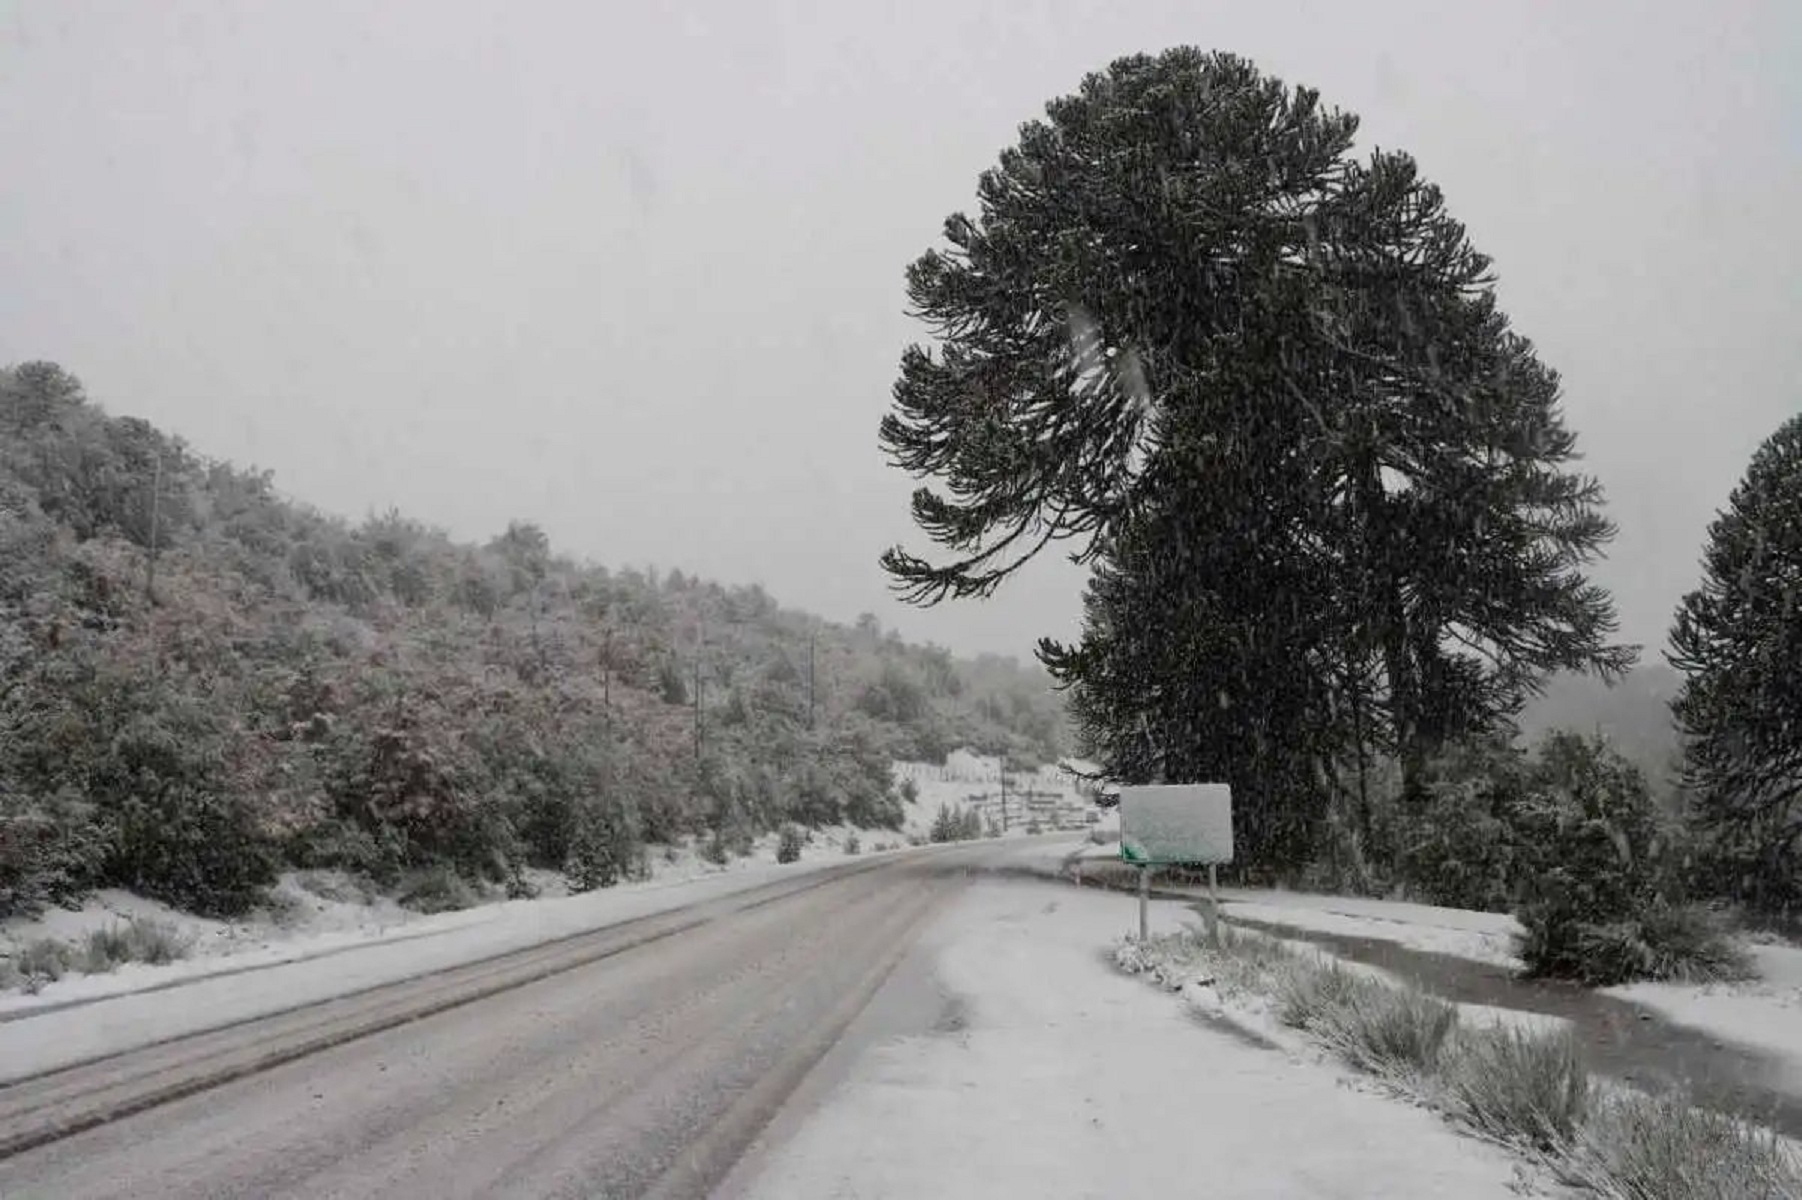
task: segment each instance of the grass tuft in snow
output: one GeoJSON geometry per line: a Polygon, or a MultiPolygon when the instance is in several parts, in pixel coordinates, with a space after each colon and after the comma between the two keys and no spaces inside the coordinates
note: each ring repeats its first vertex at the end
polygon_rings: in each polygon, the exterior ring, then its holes
{"type": "Polygon", "coordinates": [[[1231,968],[1223,973],[1231,983],[1246,990],[1264,990],[1271,979],[1288,974],[1303,958],[1278,941],[1261,935],[1242,932],[1222,923],[1219,929],[1219,951],[1211,951],[1204,935],[1188,934],[1178,935],[1195,947],[1197,952],[1212,959],[1221,966],[1231,963],[1231,968]]]}
{"type": "Polygon", "coordinates": [[[78,969],[89,974],[106,972],[125,962],[164,964],[186,955],[189,945],[172,926],[150,919],[134,918],[125,922],[92,931],[86,935],[77,960],[78,969]]]}
{"type": "Polygon", "coordinates": [[[397,903],[421,913],[430,914],[467,909],[479,902],[480,896],[472,885],[449,865],[439,864],[413,872],[404,878],[396,894],[397,903]]]}
{"type": "Polygon", "coordinates": [[[13,965],[28,990],[35,990],[34,985],[59,980],[71,967],[74,956],[72,947],[68,943],[50,938],[40,938],[22,947],[14,957],[13,965]]]}
{"type": "Polygon", "coordinates": [[[1282,998],[1281,1018],[1289,1025],[1313,1032],[1356,1068],[1384,1077],[1428,1077],[1436,1070],[1443,1047],[1459,1019],[1456,1007],[1418,991],[1392,987],[1332,963],[1314,968],[1291,970],[1282,998]]]}
{"type": "Polygon", "coordinates": [[[1728,1116],[1692,1106],[1679,1092],[1656,1096],[1624,1089],[1599,1098],[1572,1157],[1574,1179],[1602,1194],[1627,1200],[1791,1200],[1802,1195],[1802,1164],[1773,1133],[1728,1116]]]}
{"type": "Polygon", "coordinates": [[[1453,1112],[1478,1130],[1505,1141],[1518,1141],[1543,1152],[1568,1148],[1592,1104],[1593,1086],[1581,1059],[1576,1038],[1568,1031],[1530,1032],[1499,1024],[1481,1029],[1461,1028],[1450,1041],[1440,1063],[1444,1095],[1453,1112]]]}
{"type": "Polygon", "coordinates": [[[1371,981],[1358,976],[1336,963],[1323,963],[1311,970],[1295,955],[1289,969],[1281,976],[1276,993],[1280,1018],[1286,1026],[1323,1033],[1336,1014],[1355,1004],[1354,993],[1360,986],[1368,986],[1371,981]]]}
{"type": "Polygon", "coordinates": [[[41,937],[20,947],[6,965],[5,977],[0,983],[7,987],[22,987],[23,991],[36,994],[47,984],[52,984],[67,974],[77,956],[73,946],[50,937],[41,937]]]}
{"type": "Polygon", "coordinates": [[[294,884],[302,892],[331,902],[349,904],[371,904],[379,894],[366,878],[345,871],[332,869],[304,869],[293,873],[294,884]]]}
{"type": "Polygon", "coordinates": [[[97,974],[111,971],[123,963],[138,962],[161,964],[186,956],[190,944],[172,926],[153,920],[135,917],[105,928],[90,931],[78,944],[45,937],[23,946],[0,968],[0,989],[20,988],[33,993],[69,974],[97,974]]]}

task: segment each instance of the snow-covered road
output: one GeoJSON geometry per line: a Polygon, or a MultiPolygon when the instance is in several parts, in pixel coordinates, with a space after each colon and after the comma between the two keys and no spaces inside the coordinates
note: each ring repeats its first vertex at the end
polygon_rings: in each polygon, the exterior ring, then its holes
{"type": "MultiPolygon", "coordinates": [[[[0,1195],[457,1195],[1114,1196],[1171,1187],[1241,1196],[1507,1196],[1514,1165],[1505,1153],[1456,1135],[1429,1114],[1370,1091],[1316,1060],[1254,1046],[1184,1016],[1182,1006],[1107,964],[1108,944],[1134,922],[1133,901],[1024,874],[1058,848],[1037,840],[934,849],[792,878],[768,897],[746,891],[650,918],[656,936],[632,940],[631,925],[452,971],[4,1088],[0,1125],[79,1116],[83,1104],[124,1098],[119,1118],[0,1160],[0,1195]],[[345,1037],[265,1066],[256,1057],[317,1034],[322,1020],[345,1037]],[[187,1095],[185,1080],[211,1062],[237,1073],[187,1095]],[[132,1096],[161,1089],[157,1104],[136,1111],[132,1096]],[[439,1005],[410,1018],[413,1001],[439,1005]]],[[[135,997],[163,1009],[251,979],[273,980],[382,956],[375,948],[135,997]]],[[[8,1053],[30,1051],[26,1031],[106,1026],[128,997],[7,1022],[8,1053]]],[[[1157,906],[1160,925],[1189,915],[1173,904],[1157,906]]],[[[418,943],[457,946],[463,934],[418,943]]]]}
{"type": "MultiPolygon", "coordinates": [[[[1098,1197],[1201,1194],[1240,1197],[1513,1197],[1514,1160],[1502,1150],[1458,1135],[1430,1113],[1378,1094],[1328,1064],[1249,1044],[1194,1020],[1170,997],[1111,968],[1105,951],[1138,920],[1132,899],[1002,874],[976,881],[933,925],[890,983],[908,1002],[876,1003],[794,1099],[718,1193],[743,1199],[1098,1197]],[[904,1013],[936,1012],[930,1024],[908,1028],[904,1013]]],[[[994,865],[1044,862],[1046,850],[1025,845],[997,852],[994,865]]],[[[1154,933],[1193,917],[1175,904],[1155,904],[1154,933]]]]}

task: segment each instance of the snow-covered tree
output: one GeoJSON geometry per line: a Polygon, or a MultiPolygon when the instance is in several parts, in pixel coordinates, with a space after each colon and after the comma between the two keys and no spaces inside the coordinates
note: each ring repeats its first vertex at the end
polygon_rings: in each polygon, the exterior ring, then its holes
{"type": "Polygon", "coordinates": [[[1671,663],[1687,677],[1672,707],[1685,739],[1685,776],[1694,796],[1693,816],[1724,876],[1720,881],[1730,893],[1767,910],[1802,905],[1802,415],[1785,422],[1756,452],[1745,476],[1709,529],[1701,586],[1683,599],[1672,633],[1671,663]]]}

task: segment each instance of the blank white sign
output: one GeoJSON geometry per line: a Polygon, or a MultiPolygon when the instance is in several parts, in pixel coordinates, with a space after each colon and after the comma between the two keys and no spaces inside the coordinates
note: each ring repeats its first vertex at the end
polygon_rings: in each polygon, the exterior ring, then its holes
{"type": "Polygon", "coordinates": [[[1120,786],[1121,860],[1140,865],[1231,863],[1233,856],[1231,791],[1227,784],[1171,784],[1120,786]]]}

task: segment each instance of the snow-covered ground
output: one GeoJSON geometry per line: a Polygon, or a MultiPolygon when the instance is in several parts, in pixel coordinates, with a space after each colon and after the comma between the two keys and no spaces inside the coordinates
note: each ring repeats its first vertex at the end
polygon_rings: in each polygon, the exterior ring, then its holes
{"type": "MultiPolygon", "coordinates": [[[[286,873],[271,891],[272,903],[236,921],[214,920],[183,913],[164,904],[117,889],[100,890],[77,909],[50,908],[36,918],[0,922],[0,958],[10,959],[41,938],[76,944],[90,932],[134,920],[153,921],[173,931],[186,949],[183,958],[164,965],[126,964],[100,975],[68,974],[30,994],[19,991],[0,993],[0,1017],[72,1001],[138,990],[148,985],[253,966],[311,958],[371,943],[401,941],[485,925],[529,923],[538,905],[569,898],[563,877],[554,871],[528,871],[528,878],[541,891],[538,900],[491,900],[460,911],[422,915],[361,887],[339,871],[306,871],[286,873]]],[[[699,880],[752,873],[763,879],[775,866],[775,835],[766,835],[755,842],[751,854],[717,865],[707,862],[692,844],[652,850],[652,879],[620,885],[594,894],[582,909],[599,910],[640,892],[658,892],[699,880]]],[[[815,831],[802,852],[802,864],[845,860],[845,838],[855,832],[865,853],[905,846],[905,833],[831,828],[815,831]]]]}
{"type": "Polygon", "coordinates": [[[1749,945],[1760,978],[1742,983],[1703,985],[1637,983],[1606,989],[1611,994],[1642,1004],[1675,1022],[1701,1029],[1721,1038],[1759,1048],[1783,1059],[1791,1067],[1792,1076],[1802,1087],[1802,948],[1782,945],[1749,945]]]}
{"type": "MultiPolygon", "coordinates": [[[[560,873],[527,872],[540,894],[538,900],[489,901],[458,912],[424,915],[363,889],[339,871],[289,872],[273,890],[271,904],[236,921],[208,920],[120,890],[102,890],[75,910],[51,909],[36,918],[0,921],[0,962],[15,961],[22,950],[45,938],[76,946],[91,932],[133,921],[151,921],[170,929],[184,948],[183,958],[168,964],[127,963],[100,974],[67,973],[60,979],[0,992],[0,1023],[25,1013],[221,973],[334,955],[374,943],[396,943],[480,928],[519,930],[539,924],[564,929],[562,913],[639,910],[635,896],[727,875],[756,874],[776,869],[774,834],[759,838],[751,854],[718,867],[701,858],[694,844],[652,849],[652,880],[619,886],[562,909],[554,908],[568,897],[560,873]]],[[[915,781],[917,799],[904,805],[904,826],[898,831],[833,828],[812,831],[801,863],[843,860],[846,839],[855,832],[864,854],[902,847],[927,837],[940,804],[962,805],[973,796],[999,797],[999,761],[958,750],[943,764],[895,763],[895,778],[915,781]]],[[[1010,773],[1010,788],[1057,794],[1057,803],[1072,811],[1087,804],[1069,773],[1050,766],[1039,771],[1010,773]]],[[[1024,833],[1024,800],[1010,798],[1012,833],[1024,833]]]]}
{"type": "Polygon", "coordinates": [[[1228,913],[1250,920],[1289,925],[1311,931],[1392,941],[1413,949],[1514,968],[1522,965],[1514,949],[1514,938],[1520,928],[1513,916],[1412,903],[1270,890],[1222,889],[1222,902],[1228,913]]]}
{"type": "MultiPolygon", "coordinates": [[[[101,1055],[335,997],[628,920],[655,914],[856,860],[818,835],[797,864],[775,864],[772,850],[708,872],[674,870],[659,879],[570,896],[499,902],[432,916],[414,915],[385,926],[378,917],[326,910],[321,921],[339,928],[258,942],[253,937],[206,932],[206,923],[172,914],[215,950],[165,965],[127,964],[107,974],[66,976],[34,995],[17,992],[0,997],[0,1083],[101,1055]]],[[[104,919],[97,905],[80,914],[52,913],[39,927],[73,928],[104,919]]],[[[129,915],[169,915],[141,900],[113,893],[104,902],[121,906],[129,915]]]]}
{"type": "MultiPolygon", "coordinates": [[[[1313,932],[1385,940],[1415,949],[1513,968],[1521,965],[1511,946],[1518,924],[1512,916],[1420,904],[1298,892],[1220,887],[1223,916],[1229,922],[1236,917],[1313,932]]],[[[1462,1002],[1457,1006],[1466,1020],[1484,1024],[1503,1023],[1529,1030],[1546,1030],[1569,1024],[1557,1016],[1462,1002]]],[[[1119,862],[1118,844],[1066,844],[1048,852],[1037,864],[1048,869],[1055,858],[1060,874],[1072,870],[1072,855],[1091,865],[1119,862]]],[[[1249,1030],[1282,1043],[1288,1036],[1256,999],[1247,999],[1235,1016],[1249,1030]]],[[[1401,982],[1379,968],[1341,959],[1347,968],[1397,983],[1401,982]]],[[[1332,957],[1316,945],[1302,940],[1277,937],[1283,944],[1306,953],[1332,957]]],[[[1214,998],[1192,997],[1206,1011],[1218,1007],[1214,998]]],[[[1201,899],[1206,889],[1175,888],[1201,899]]],[[[1184,910],[1184,919],[1191,924],[1199,923],[1192,910],[1184,910]]]]}
{"type": "MultiPolygon", "coordinates": [[[[1222,888],[1221,895],[1225,914],[1317,932],[1389,941],[1422,951],[1517,969],[1522,965],[1513,948],[1519,922],[1509,915],[1394,901],[1281,891],[1222,888]]],[[[1802,1080],[1802,948],[1779,944],[1747,945],[1760,975],[1753,981],[1725,984],[1637,983],[1603,990],[1608,994],[1642,1004],[1670,1020],[1766,1052],[1788,1063],[1802,1080]]],[[[1084,850],[1085,860],[1118,860],[1117,847],[1091,846],[1084,850]]]]}
{"type": "MultiPolygon", "coordinates": [[[[917,793],[917,801],[908,808],[907,831],[925,836],[941,804],[955,810],[967,806],[1000,823],[1002,810],[1001,760],[960,749],[949,754],[943,764],[899,760],[893,765],[897,782],[911,782],[917,793]]],[[[1006,796],[1007,832],[1022,834],[1035,818],[1046,831],[1061,822],[1067,828],[1080,824],[1094,807],[1091,798],[1080,789],[1077,776],[1057,765],[1045,765],[1034,771],[1007,771],[1006,796]]]]}
{"type": "MultiPolygon", "coordinates": [[[[718,867],[701,859],[694,845],[652,850],[653,879],[573,899],[555,872],[532,872],[529,879],[542,893],[536,900],[489,901],[461,911],[424,915],[368,892],[337,871],[290,872],[281,879],[268,906],[237,921],[208,920],[120,890],[101,891],[76,910],[51,909],[35,919],[0,922],[0,961],[15,961],[22,950],[45,938],[77,946],[91,932],[133,921],[151,921],[170,929],[184,948],[183,958],[164,964],[126,963],[99,974],[66,973],[59,979],[0,992],[0,1026],[25,1014],[228,974],[343,955],[374,945],[416,944],[418,948],[386,957],[392,963],[453,961],[465,944],[487,954],[556,936],[602,920],[623,919],[687,902],[688,890],[712,895],[821,862],[844,861],[846,837],[856,832],[864,854],[897,849],[926,838],[941,803],[961,805],[976,797],[999,798],[999,761],[958,750],[944,764],[894,763],[896,780],[914,780],[918,795],[904,807],[904,826],[898,831],[814,830],[798,865],[777,866],[774,834],[760,838],[752,854],[718,867]],[[722,877],[740,880],[740,885],[719,884],[722,877]],[[685,889],[677,899],[670,888],[685,889]]],[[[1027,792],[1073,813],[1089,803],[1067,771],[1049,766],[1038,771],[1009,773],[1011,833],[1024,833],[1027,792]]]]}
{"type": "MultiPolygon", "coordinates": [[[[937,1031],[894,1039],[867,1052],[789,1139],[765,1153],[742,1186],[755,1197],[932,1197],[1184,1195],[1196,1193],[1237,1197],[1500,1197],[1514,1195],[1514,1159],[1494,1146],[1461,1137],[1428,1112],[1381,1095],[1319,1058],[1258,1047],[1198,1023],[1166,995],[1107,966],[1102,952],[1137,922],[1134,904],[1122,896],[980,881],[966,892],[922,944],[943,987],[954,996],[956,1018],[937,1031]]],[[[1154,905],[1154,931],[1171,931],[1191,915],[1175,904],[1154,905]]]]}
{"type": "MultiPolygon", "coordinates": [[[[1520,925],[1511,915],[1450,908],[1415,903],[1278,890],[1222,887],[1219,892],[1226,915],[1316,932],[1391,941],[1413,949],[1514,968],[1522,966],[1512,946],[1520,925]]],[[[1085,862],[1119,862],[1119,849],[1116,844],[1079,846],[1072,844],[1065,853],[1079,849],[1085,862]]],[[[1155,887],[1169,888],[1174,885],[1153,875],[1155,887]]],[[[1201,897],[1206,890],[1182,888],[1201,897]]]]}
{"type": "MultiPolygon", "coordinates": [[[[1522,964],[1513,946],[1519,923],[1510,915],[1389,901],[1296,893],[1223,889],[1222,897],[1227,916],[1284,924],[1311,931],[1392,941],[1418,950],[1518,969],[1522,964]]],[[[1787,1062],[1795,1078],[1802,1081],[1802,949],[1783,945],[1748,945],[1760,978],[1745,982],[1722,984],[1640,983],[1604,989],[1604,993],[1644,1005],[1668,1019],[1765,1052],[1787,1062]]]]}

